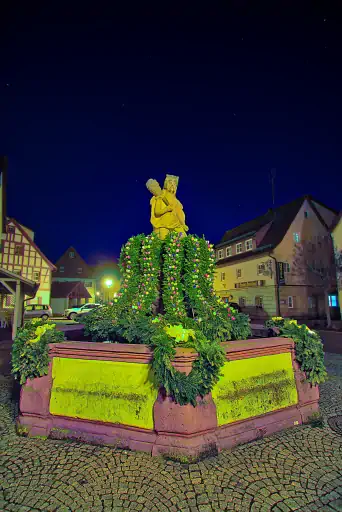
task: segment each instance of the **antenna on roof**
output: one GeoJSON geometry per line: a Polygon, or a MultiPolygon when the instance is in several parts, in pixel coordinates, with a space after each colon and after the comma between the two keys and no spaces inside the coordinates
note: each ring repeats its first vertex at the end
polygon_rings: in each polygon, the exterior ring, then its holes
{"type": "Polygon", "coordinates": [[[272,189],[272,204],[274,208],[275,202],[275,184],[276,172],[276,168],[272,168],[269,173],[269,177],[272,189]]]}

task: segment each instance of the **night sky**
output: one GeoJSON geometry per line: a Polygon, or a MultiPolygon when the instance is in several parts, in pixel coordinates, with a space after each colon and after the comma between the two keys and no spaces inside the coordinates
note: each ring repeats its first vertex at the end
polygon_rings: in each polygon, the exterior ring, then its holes
{"type": "Polygon", "coordinates": [[[9,156],[8,195],[8,214],[35,231],[37,244],[53,262],[72,244],[91,263],[99,257],[118,257],[121,246],[131,235],[150,231],[149,193],[144,184],[151,177],[163,181],[166,172],[180,176],[178,197],[183,203],[190,231],[217,242],[226,230],[265,212],[273,205],[268,171],[276,167],[276,206],[307,193],[336,209],[341,209],[342,43],[337,13],[328,8],[329,3],[296,2],[234,2],[224,9],[215,2],[207,2],[207,9],[189,8],[167,1],[157,10],[146,3],[137,10],[132,3],[126,13],[95,1],[79,9],[54,2],[14,9],[2,14],[0,37],[1,51],[0,84],[0,153],[9,156]]]}

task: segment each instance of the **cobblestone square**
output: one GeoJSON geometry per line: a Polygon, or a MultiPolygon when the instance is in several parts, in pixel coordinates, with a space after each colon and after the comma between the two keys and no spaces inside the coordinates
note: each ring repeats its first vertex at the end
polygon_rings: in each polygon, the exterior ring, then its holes
{"type": "Polygon", "coordinates": [[[342,511],[342,435],[328,426],[328,419],[342,414],[342,355],[326,354],[326,362],[330,379],[321,386],[321,411],[324,417],[324,427],[308,425],[294,428],[236,448],[194,464],[183,464],[158,457],[154,458],[143,453],[131,452],[105,447],[87,445],[74,442],[23,438],[16,435],[14,423],[18,405],[16,400],[12,399],[12,380],[8,377],[1,377],[0,434],[1,463],[0,470],[0,511],[26,512],[35,511],[81,512],[85,511],[200,512],[223,511],[227,510],[260,512],[313,511],[342,511]]]}

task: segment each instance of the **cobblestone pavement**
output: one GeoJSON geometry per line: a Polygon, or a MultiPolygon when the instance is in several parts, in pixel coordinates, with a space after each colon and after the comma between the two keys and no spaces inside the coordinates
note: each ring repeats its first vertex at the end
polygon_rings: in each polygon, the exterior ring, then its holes
{"type": "MultiPolygon", "coordinates": [[[[1,436],[0,511],[73,511],[143,511],[202,512],[231,510],[240,511],[281,512],[293,510],[304,511],[342,511],[342,436],[333,432],[327,424],[322,427],[305,426],[297,427],[222,453],[195,464],[183,464],[143,454],[71,442],[23,438],[16,435],[13,421],[18,405],[10,399],[11,380],[2,377],[1,382],[0,431],[1,436]]],[[[321,409],[326,419],[337,414],[342,414],[342,355],[330,354],[326,356],[330,379],[321,388],[321,409]]]]}

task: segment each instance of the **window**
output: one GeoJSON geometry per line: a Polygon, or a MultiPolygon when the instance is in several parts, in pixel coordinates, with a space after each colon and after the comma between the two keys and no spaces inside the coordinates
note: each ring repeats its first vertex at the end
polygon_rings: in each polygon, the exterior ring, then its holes
{"type": "Polygon", "coordinates": [[[254,249],[253,248],[253,240],[251,239],[245,241],[245,249],[246,251],[254,249]]]}
{"type": "Polygon", "coordinates": [[[12,234],[16,233],[15,232],[15,227],[12,225],[7,225],[7,233],[12,234]]]}
{"type": "Polygon", "coordinates": [[[228,257],[232,256],[232,247],[230,246],[229,245],[226,249],[226,257],[228,257]]]}
{"type": "Polygon", "coordinates": [[[261,309],[263,309],[263,297],[261,296],[256,296],[255,299],[255,307],[261,309]]]}
{"type": "Polygon", "coordinates": [[[291,296],[289,296],[287,300],[288,309],[289,308],[293,308],[293,297],[291,296]]]}
{"type": "Polygon", "coordinates": [[[80,274],[84,271],[83,270],[82,267],[78,267],[80,268],[77,268],[77,273],[80,274]]]}
{"type": "Polygon", "coordinates": [[[28,311],[32,311],[33,310],[33,306],[31,305],[27,306],[26,306],[25,310],[28,311]]]}
{"type": "Polygon", "coordinates": [[[224,258],[223,257],[223,250],[221,249],[222,250],[218,250],[217,254],[217,258],[220,259],[224,258]]]}
{"type": "Polygon", "coordinates": [[[265,265],[263,262],[262,264],[258,264],[257,269],[258,276],[259,275],[263,275],[266,269],[265,270],[265,265]]]}
{"type": "Polygon", "coordinates": [[[242,269],[240,268],[238,269],[236,269],[236,276],[237,278],[241,278],[242,276],[242,269]]]}
{"type": "Polygon", "coordinates": [[[335,295],[329,295],[329,307],[337,307],[338,305],[337,296],[335,295]]]}
{"type": "Polygon", "coordinates": [[[60,266],[59,269],[59,270],[62,274],[64,271],[64,266],[60,266]]]}
{"type": "Polygon", "coordinates": [[[34,271],[33,274],[33,279],[35,282],[39,282],[40,280],[40,272],[38,271],[34,271]]]}
{"type": "Polygon", "coordinates": [[[300,233],[296,232],[294,233],[293,234],[293,238],[295,243],[299,243],[300,241],[300,233]]]}
{"type": "Polygon", "coordinates": [[[309,217],[309,215],[308,211],[304,211],[304,217],[307,218],[309,217]]]}
{"type": "Polygon", "coordinates": [[[24,255],[24,245],[15,245],[14,252],[15,255],[22,256],[24,255]]]}
{"type": "Polygon", "coordinates": [[[237,245],[236,243],[236,254],[238,254],[242,253],[242,243],[238,243],[237,245]]]}
{"type": "Polygon", "coordinates": [[[308,307],[309,309],[313,309],[315,306],[315,304],[314,297],[310,296],[308,298],[308,307]]]}
{"type": "MultiPolygon", "coordinates": [[[[38,311],[44,310],[44,306],[40,304],[39,305],[35,305],[35,310],[38,311]]],[[[42,298],[40,297],[39,297],[38,300],[42,298]]]]}
{"type": "Polygon", "coordinates": [[[91,288],[92,286],[92,282],[91,281],[87,281],[86,283],[85,281],[85,287],[87,288],[91,288]]]}
{"type": "Polygon", "coordinates": [[[286,262],[284,262],[283,265],[284,273],[290,273],[290,264],[286,262]]]}
{"type": "Polygon", "coordinates": [[[74,251],[70,251],[69,254],[69,258],[74,259],[75,257],[75,252],[74,251]]]}
{"type": "Polygon", "coordinates": [[[239,303],[240,307],[245,307],[246,305],[246,298],[244,297],[240,297],[239,299],[239,303]]]}
{"type": "Polygon", "coordinates": [[[221,272],[220,276],[220,280],[223,281],[225,281],[225,272],[221,272]]]}

